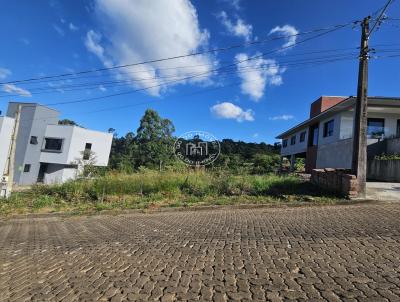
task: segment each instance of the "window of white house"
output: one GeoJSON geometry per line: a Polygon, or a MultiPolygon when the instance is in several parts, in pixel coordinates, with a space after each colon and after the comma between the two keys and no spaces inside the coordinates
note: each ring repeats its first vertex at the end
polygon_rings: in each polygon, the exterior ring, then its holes
{"type": "Polygon", "coordinates": [[[292,136],[291,139],[291,145],[295,145],[296,143],[296,136],[292,136]]]}
{"type": "Polygon", "coordinates": [[[38,141],[37,136],[31,136],[30,139],[30,144],[37,145],[38,143],[38,141]]]}
{"type": "Polygon", "coordinates": [[[288,143],[288,140],[286,139],[284,139],[282,145],[283,143],[283,148],[286,148],[288,143]]]}
{"type": "Polygon", "coordinates": [[[63,139],[61,138],[45,138],[43,151],[61,152],[62,151],[63,139]]]}
{"type": "Polygon", "coordinates": [[[85,145],[85,149],[83,155],[83,159],[85,160],[89,160],[90,158],[91,151],[92,145],[91,143],[86,143],[85,145]]]}
{"type": "Polygon", "coordinates": [[[300,138],[300,142],[304,142],[305,140],[306,135],[306,131],[302,132],[301,131],[300,138]]]}
{"type": "Polygon", "coordinates": [[[329,137],[333,135],[334,129],[334,120],[331,120],[329,121],[324,124],[323,136],[325,137],[329,137]]]}
{"type": "Polygon", "coordinates": [[[369,137],[374,138],[379,138],[383,136],[384,135],[385,125],[385,120],[380,118],[368,118],[367,123],[367,132],[369,137]]]}
{"type": "Polygon", "coordinates": [[[25,164],[24,166],[24,170],[22,171],[26,172],[30,172],[31,165],[29,164],[25,164]]]}

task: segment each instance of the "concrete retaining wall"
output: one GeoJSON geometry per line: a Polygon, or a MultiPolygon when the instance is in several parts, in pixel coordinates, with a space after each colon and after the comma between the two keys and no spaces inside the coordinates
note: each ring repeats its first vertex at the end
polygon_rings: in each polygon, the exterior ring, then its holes
{"type": "Polygon", "coordinates": [[[327,167],[332,168],[349,169],[351,168],[352,154],[352,146],[353,142],[352,139],[348,139],[342,140],[329,144],[323,145],[318,145],[318,150],[316,168],[321,169],[327,167]]]}
{"type": "Polygon", "coordinates": [[[341,169],[333,169],[328,168],[324,169],[316,169],[312,170],[311,177],[311,182],[316,185],[324,189],[341,194],[349,198],[354,198],[358,196],[357,187],[357,179],[355,175],[351,175],[349,170],[341,169]]]}
{"type": "Polygon", "coordinates": [[[387,154],[399,154],[400,152],[400,138],[397,138],[393,139],[387,140],[387,154]]]}
{"type": "Polygon", "coordinates": [[[384,181],[391,182],[400,182],[400,160],[374,160],[376,159],[368,161],[368,178],[372,180],[384,181]]]}

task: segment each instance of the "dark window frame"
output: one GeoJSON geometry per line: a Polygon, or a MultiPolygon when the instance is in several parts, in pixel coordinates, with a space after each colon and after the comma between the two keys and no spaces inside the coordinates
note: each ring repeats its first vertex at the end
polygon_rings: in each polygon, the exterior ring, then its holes
{"type": "Polygon", "coordinates": [[[296,143],[297,137],[296,135],[293,135],[290,140],[290,144],[293,145],[297,144],[296,143]]]}
{"type": "Polygon", "coordinates": [[[306,133],[308,132],[304,131],[300,133],[300,142],[304,142],[306,137],[306,133]]]}
{"type": "Polygon", "coordinates": [[[38,137],[36,136],[30,136],[30,144],[35,145],[39,144],[38,143],[38,137]]]}
{"type": "Polygon", "coordinates": [[[25,173],[29,173],[31,168],[31,164],[25,164],[24,167],[23,172],[25,173]]]}
{"type": "Polygon", "coordinates": [[[399,138],[400,136],[400,119],[397,119],[397,124],[396,133],[396,137],[399,138]]]}
{"type": "Polygon", "coordinates": [[[283,139],[282,144],[283,148],[286,148],[288,144],[288,139],[283,139]]]}
{"type": "Polygon", "coordinates": [[[45,137],[43,141],[43,146],[42,151],[47,152],[62,153],[64,145],[64,138],[54,137],[45,137]],[[60,148],[58,149],[46,148],[46,146],[48,142],[48,140],[60,140],[61,142],[60,148]]]}
{"type": "Polygon", "coordinates": [[[367,121],[367,131],[368,137],[379,137],[384,136],[385,132],[385,119],[383,118],[368,118],[367,121]],[[382,131],[379,133],[370,133],[371,125],[369,124],[373,122],[381,122],[382,124],[381,129],[382,127],[382,131]]]}
{"type": "Polygon", "coordinates": [[[334,119],[332,119],[324,123],[323,133],[323,137],[329,137],[333,136],[334,130],[334,119]]]}
{"type": "Polygon", "coordinates": [[[83,160],[89,160],[90,158],[91,153],[92,143],[87,143],[86,142],[85,147],[83,154],[83,160]]]}

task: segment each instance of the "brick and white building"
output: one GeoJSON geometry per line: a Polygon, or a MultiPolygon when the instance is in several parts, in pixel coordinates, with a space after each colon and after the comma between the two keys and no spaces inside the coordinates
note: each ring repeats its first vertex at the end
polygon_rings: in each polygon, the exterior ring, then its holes
{"type": "MultiPolygon", "coordinates": [[[[282,140],[281,156],[289,158],[293,163],[296,158],[305,158],[306,164],[306,171],[310,173],[312,169],[318,168],[337,168],[350,169],[352,163],[353,143],[354,113],[355,97],[343,97],[323,96],[311,104],[309,119],[297,125],[277,136],[277,138],[282,140]]],[[[388,97],[368,97],[368,154],[369,158],[382,153],[391,154],[400,153],[400,98],[388,97]],[[384,144],[380,143],[385,140],[384,144]]]]}

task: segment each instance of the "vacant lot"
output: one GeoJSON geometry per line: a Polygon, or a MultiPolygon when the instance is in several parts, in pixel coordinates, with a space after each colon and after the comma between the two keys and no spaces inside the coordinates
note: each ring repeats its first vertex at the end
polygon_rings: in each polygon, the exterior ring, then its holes
{"type": "Polygon", "coordinates": [[[137,173],[126,174],[109,172],[105,175],[90,179],[85,179],[69,182],[59,185],[46,186],[42,185],[33,186],[31,190],[13,194],[9,200],[0,200],[0,214],[26,213],[33,212],[63,212],[86,213],[105,210],[136,209],[142,209],[164,207],[184,207],[196,205],[207,205],[265,203],[280,203],[284,202],[295,203],[309,202],[324,203],[330,203],[341,199],[321,190],[296,176],[258,175],[245,174],[241,175],[230,174],[225,172],[207,172],[203,171],[179,172],[166,171],[162,172],[145,170],[137,173]]]}
{"type": "Polygon", "coordinates": [[[397,301],[400,294],[400,203],[341,206],[243,209],[221,208],[217,210],[192,211],[63,218],[57,217],[17,219],[0,221],[0,300],[20,301],[31,299],[39,301],[50,300],[142,300],[163,299],[168,302],[175,299],[192,300],[268,300],[277,301],[292,299],[297,301],[320,300],[397,301]]]}

